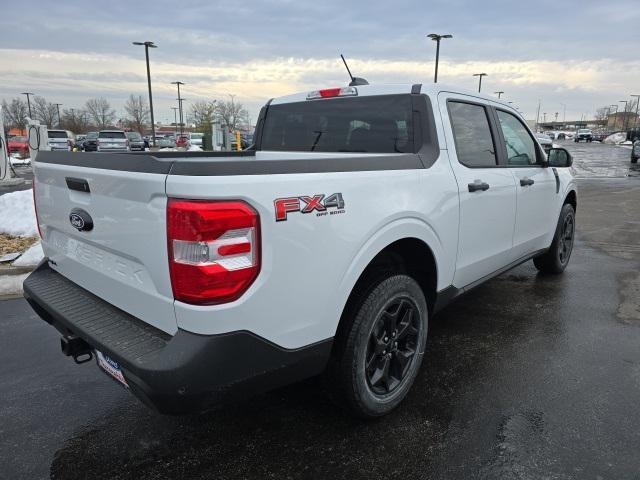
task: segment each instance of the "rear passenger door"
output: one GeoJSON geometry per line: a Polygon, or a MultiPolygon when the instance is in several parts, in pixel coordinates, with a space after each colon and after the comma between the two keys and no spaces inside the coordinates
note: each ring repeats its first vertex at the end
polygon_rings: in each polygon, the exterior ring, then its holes
{"type": "Polygon", "coordinates": [[[514,252],[517,257],[522,257],[541,249],[547,248],[551,241],[549,233],[553,232],[557,220],[552,213],[557,200],[556,179],[552,168],[543,167],[544,158],[542,150],[533,136],[521,120],[514,114],[503,109],[496,109],[496,117],[507,167],[513,176],[516,185],[517,197],[516,223],[514,233],[514,252]]]}
{"type": "Polygon", "coordinates": [[[499,137],[490,107],[472,97],[443,93],[438,98],[443,121],[450,162],[458,184],[460,209],[458,252],[454,285],[459,288],[466,286],[500,269],[513,261],[512,241],[516,210],[516,192],[514,178],[509,170],[499,165],[499,137]]]}

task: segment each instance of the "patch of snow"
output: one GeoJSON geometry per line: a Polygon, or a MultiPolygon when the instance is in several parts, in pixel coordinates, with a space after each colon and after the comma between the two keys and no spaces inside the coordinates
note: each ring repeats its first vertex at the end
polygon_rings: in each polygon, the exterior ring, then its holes
{"type": "Polygon", "coordinates": [[[23,291],[23,283],[29,274],[29,273],[19,275],[8,275],[0,276],[0,295],[20,295],[23,291]]]}
{"type": "Polygon", "coordinates": [[[31,189],[27,190],[8,193],[0,196],[0,233],[3,233],[16,236],[37,236],[38,234],[36,219],[33,203],[33,194],[31,189]]]}
{"type": "Polygon", "coordinates": [[[613,134],[606,137],[603,143],[610,144],[620,144],[626,141],[626,133],[619,132],[613,134]]]}
{"type": "Polygon", "coordinates": [[[194,145],[190,145],[188,149],[188,151],[201,151],[203,150],[200,146],[194,145]]]}
{"type": "Polygon", "coordinates": [[[29,157],[23,158],[22,158],[16,154],[12,154],[10,157],[11,164],[14,165],[30,165],[31,162],[29,157]]]}
{"type": "Polygon", "coordinates": [[[41,244],[42,243],[38,242],[24,252],[17,260],[13,262],[12,266],[36,266],[44,257],[44,255],[41,244]]]}

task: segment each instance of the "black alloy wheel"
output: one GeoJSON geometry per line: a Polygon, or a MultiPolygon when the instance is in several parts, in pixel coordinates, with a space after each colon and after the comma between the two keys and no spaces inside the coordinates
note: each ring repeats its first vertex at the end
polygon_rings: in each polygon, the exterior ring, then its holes
{"type": "Polygon", "coordinates": [[[573,248],[575,228],[574,219],[573,215],[568,215],[564,218],[558,251],[559,260],[562,265],[566,265],[568,262],[573,248]]]}
{"type": "Polygon", "coordinates": [[[420,329],[423,324],[419,317],[417,308],[410,298],[399,297],[391,300],[380,313],[371,330],[367,350],[365,356],[365,370],[368,386],[375,395],[386,395],[395,391],[406,377],[416,354],[420,329]]]}

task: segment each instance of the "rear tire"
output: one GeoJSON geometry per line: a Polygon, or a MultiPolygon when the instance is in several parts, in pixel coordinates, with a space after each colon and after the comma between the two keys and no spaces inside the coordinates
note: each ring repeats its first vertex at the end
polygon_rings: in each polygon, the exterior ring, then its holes
{"type": "Polygon", "coordinates": [[[344,324],[340,328],[335,340],[334,349],[325,377],[327,387],[334,401],[360,418],[373,418],[385,415],[398,406],[411,388],[421,364],[427,337],[428,319],[427,302],[420,286],[415,280],[407,275],[388,272],[380,272],[358,286],[345,312],[344,324]]]}
{"type": "Polygon", "coordinates": [[[638,157],[636,157],[632,155],[631,158],[631,162],[632,164],[636,164],[638,161],[638,157]]]}
{"type": "Polygon", "coordinates": [[[566,268],[569,262],[573,247],[575,232],[575,213],[572,204],[565,204],[561,211],[553,241],[548,251],[541,255],[533,259],[534,264],[537,269],[543,273],[558,274],[562,273],[566,268]]]}

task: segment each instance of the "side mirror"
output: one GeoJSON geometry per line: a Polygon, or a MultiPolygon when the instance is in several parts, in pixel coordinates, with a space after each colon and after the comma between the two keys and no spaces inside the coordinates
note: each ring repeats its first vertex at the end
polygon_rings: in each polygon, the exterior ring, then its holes
{"type": "Polygon", "coordinates": [[[551,167],[570,167],[572,164],[572,157],[570,153],[564,148],[551,148],[548,153],[548,165],[551,167]]]}

